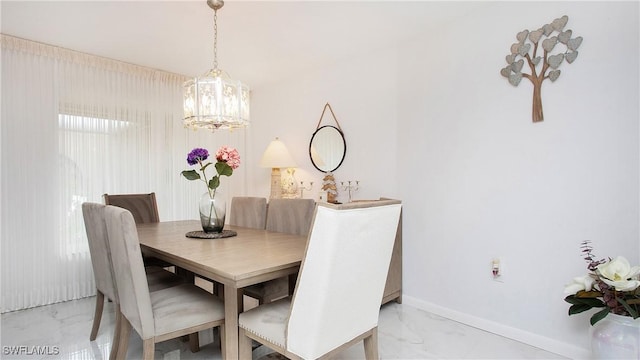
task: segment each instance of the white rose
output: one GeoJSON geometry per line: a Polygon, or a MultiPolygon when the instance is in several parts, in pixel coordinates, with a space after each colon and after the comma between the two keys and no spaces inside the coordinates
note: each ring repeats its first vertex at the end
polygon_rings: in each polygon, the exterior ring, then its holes
{"type": "Polygon", "coordinates": [[[565,295],[575,295],[579,291],[591,291],[592,287],[595,280],[589,275],[585,275],[585,276],[573,278],[571,283],[566,285],[564,291],[565,295]]]}
{"type": "Polygon", "coordinates": [[[626,258],[619,256],[614,259],[603,264],[597,266],[597,271],[599,275],[601,275],[603,281],[607,284],[614,287],[618,291],[632,291],[640,286],[640,281],[633,279],[635,277],[640,273],[640,266],[631,267],[626,258]]]}

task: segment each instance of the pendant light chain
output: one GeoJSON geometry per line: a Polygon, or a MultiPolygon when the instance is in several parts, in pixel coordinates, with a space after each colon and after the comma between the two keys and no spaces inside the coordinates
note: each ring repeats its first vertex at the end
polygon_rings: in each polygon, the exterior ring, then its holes
{"type": "Polygon", "coordinates": [[[217,51],[217,36],[218,32],[217,23],[217,9],[214,9],[214,57],[213,68],[214,70],[218,70],[217,51]]]}
{"type": "Polygon", "coordinates": [[[249,125],[250,119],[250,90],[248,86],[237,80],[233,80],[224,72],[218,68],[217,48],[218,38],[217,10],[222,9],[225,0],[207,0],[207,4],[214,12],[213,68],[201,76],[185,81],[183,98],[184,112],[183,123],[186,128],[211,130],[243,128],[249,125]]]}

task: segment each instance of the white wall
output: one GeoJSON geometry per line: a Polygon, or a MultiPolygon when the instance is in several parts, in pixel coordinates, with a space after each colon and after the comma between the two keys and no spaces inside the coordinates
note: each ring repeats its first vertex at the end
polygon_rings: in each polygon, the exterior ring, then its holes
{"type": "MultiPolygon", "coordinates": [[[[396,139],[396,93],[395,52],[390,53],[367,52],[355,58],[346,59],[338,64],[329,64],[323,69],[310,69],[306,74],[296,74],[281,83],[265,85],[252,90],[252,125],[248,130],[252,149],[251,156],[255,166],[249,167],[256,172],[249,174],[249,187],[254,195],[269,196],[270,169],[259,169],[258,164],[263,152],[273,138],[278,137],[284,142],[299,166],[296,172],[297,181],[314,181],[314,190],[303,193],[306,198],[315,198],[320,190],[324,174],[315,169],[309,159],[309,143],[319,121],[325,104],[329,102],[346,139],[346,155],[343,163],[334,173],[337,182],[359,180],[361,185],[359,190],[353,194],[353,199],[368,199],[398,196],[395,168],[397,162],[396,139]]],[[[321,125],[337,125],[328,109],[324,115],[321,125]]],[[[348,201],[348,194],[340,190],[338,200],[348,201]]]]}
{"type": "MultiPolygon", "coordinates": [[[[638,4],[584,3],[501,3],[498,8],[461,19],[436,36],[417,40],[400,50],[399,95],[399,153],[418,154],[424,166],[415,166],[413,159],[399,162],[399,169],[415,167],[409,176],[402,176],[399,186],[405,201],[405,252],[405,293],[426,303],[587,348],[588,315],[568,318],[562,290],[571,277],[587,273],[578,252],[581,240],[592,239],[598,256],[625,255],[638,264],[638,169],[638,4]],[[531,123],[532,86],[525,80],[515,89],[498,72],[519,30],[536,28],[565,14],[569,16],[568,28],[584,38],[577,61],[561,65],[562,75],[554,84],[547,80],[543,85],[544,123],[531,123]],[[504,257],[507,266],[504,283],[494,282],[489,275],[491,258],[504,257]]],[[[539,346],[562,347],[548,342],[539,346]]]]}
{"type": "MultiPolygon", "coordinates": [[[[330,102],[348,139],[345,164],[335,173],[337,180],[361,180],[362,187],[355,198],[398,197],[404,201],[404,290],[405,302],[569,356],[582,357],[588,352],[588,314],[567,317],[568,304],[563,302],[563,285],[573,277],[587,272],[579,253],[580,241],[592,239],[598,256],[626,255],[632,263],[639,264],[639,114],[638,3],[598,2],[496,2],[471,16],[465,15],[446,26],[431,30],[428,23],[418,37],[383,49],[367,50],[344,61],[254,89],[252,102],[253,124],[248,133],[248,187],[254,195],[269,196],[269,169],[256,169],[260,157],[270,140],[279,135],[299,162],[298,179],[320,181],[322,174],[314,169],[307,156],[308,144],[325,102],[330,102]],[[565,14],[569,16],[568,28],[584,38],[577,61],[561,65],[562,75],[554,84],[547,80],[543,86],[544,123],[531,123],[532,86],[525,80],[515,89],[498,73],[518,31],[532,30],[565,14]],[[503,284],[490,279],[490,260],[499,256],[505,259],[506,267],[503,284]]],[[[459,3],[461,14],[466,4],[459,3]]]]}

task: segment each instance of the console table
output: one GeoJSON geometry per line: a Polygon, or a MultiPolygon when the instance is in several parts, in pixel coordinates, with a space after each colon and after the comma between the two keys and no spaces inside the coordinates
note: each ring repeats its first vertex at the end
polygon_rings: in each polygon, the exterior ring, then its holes
{"type": "Polygon", "coordinates": [[[398,224],[392,256],[388,273],[382,303],[384,304],[390,301],[394,300],[398,303],[402,303],[402,211],[401,213],[398,224]]]}

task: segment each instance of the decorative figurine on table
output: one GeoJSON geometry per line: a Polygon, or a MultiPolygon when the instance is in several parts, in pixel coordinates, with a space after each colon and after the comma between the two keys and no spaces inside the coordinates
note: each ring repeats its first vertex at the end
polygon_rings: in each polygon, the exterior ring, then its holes
{"type": "Polygon", "coordinates": [[[337,203],[337,194],[338,194],[335,180],[333,174],[329,172],[323,179],[322,191],[323,190],[327,192],[327,202],[332,203],[337,203]]]}

